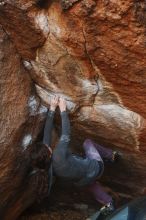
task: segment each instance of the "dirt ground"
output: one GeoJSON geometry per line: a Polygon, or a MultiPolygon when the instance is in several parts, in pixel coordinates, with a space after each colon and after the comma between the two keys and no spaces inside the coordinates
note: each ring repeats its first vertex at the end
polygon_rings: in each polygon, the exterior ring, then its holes
{"type": "Polygon", "coordinates": [[[25,212],[21,218],[18,219],[21,220],[47,220],[45,219],[54,220],[84,220],[96,211],[99,207],[96,201],[93,200],[92,196],[87,193],[86,189],[79,189],[71,186],[69,187],[65,185],[61,185],[59,182],[59,184],[55,184],[55,185],[52,190],[49,200],[44,201],[43,204],[34,206],[25,212]]]}
{"type": "MultiPolygon", "coordinates": [[[[52,189],[51,194],[48,199],[46,199],[43,203],[39,205],[35,205],[25,212],[22,217],[19,218],[19,220],[72,220],[85,220],[101,207],[93,198],[85,188],[78,188],[62,183],[59,182],[55,183],[52,189]]],[[[119,198],[118,205],[119,206],[122,204],[127,202],[129,200],[125,199],[123,201],[119,198]]]]}

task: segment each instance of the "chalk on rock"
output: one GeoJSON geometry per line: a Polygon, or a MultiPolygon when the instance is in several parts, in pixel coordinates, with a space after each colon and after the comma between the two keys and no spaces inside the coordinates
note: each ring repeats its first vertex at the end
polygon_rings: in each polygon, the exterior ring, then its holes
{"type": "Polygon", "coordinates": [[[48,108],[42,105],[41,105],[38,111],[38,114],[42,114],[47,112],[48,110],[48,108]]]}
{"type": "Polygon", "coordinates": [[[29,111],[31,116],[38,114],[37,113],[38,108],[38,104],[36,99],[35,96],[30,96],[28,102],[29,111]]]}
{"type": "Polygon", "coordinates": [[[30,62],[29,61],[25,61],[24,59],[23,63],[26,69],[31,70],[32,68],[32,66],[30,62]]]}
{"type": "Polygon", "coordinates": [[[39,13],[39,14],[35,16],[35,20],[36,26],[37,24],[39,28],[43,31],[46,36],[47,36],[47,35],[49,32],[49,28],[47,15],[46,15],[42,12],[43,13],[39,13]]]}
{"type": "Polygon", "coordinates": [[[24,149],[25,151],[27,147],[27,146],[31,144],[32,142],[32,138],[31,134],[26,134],[28,135],[25,135],[22,141],[22,146],[24,149]]]}

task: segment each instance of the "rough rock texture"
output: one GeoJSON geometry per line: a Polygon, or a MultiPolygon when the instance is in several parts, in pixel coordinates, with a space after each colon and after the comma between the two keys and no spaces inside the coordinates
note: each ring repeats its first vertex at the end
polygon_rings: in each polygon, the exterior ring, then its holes
{"type": "Polygon", "coordinates": [[[72,113],[73,117],[72,126],[73,124],[73,145],[79,146],[85,137],[92,137],[97,141],[108,146],[120,147],[126,155],[122,165],[110,173],[117,177],[109,181],[116,184],[120,187],[124,185],[124,191],[140,191],[145,189],[146,182],[144,177],[139,183],[139,177],[145,175],[145,153],[145,147],[144,142],[145,134],[145,130],[141,133],[142,139],[140,139],[140,133],[144,127],[146,114],[145,111],[145,76],[146,64],[144,59],[146,54],[145,45],[145,27],[144,23],[140,22],[140,16],[144,15],[144,1],[139,4],[136,2],[123,2],[117,3],[114,1],[82,1],[75,4],[70,10],[63,12],[59,4],[55,2],[48,8],[48,21],[50,29],[49,35],[44,45],[37,52],[36,60],[31,62],[34,69],[32,76],[36,83],[39,96],[45,101],[52,92],[65,95],[68,101],[68,106],[72,113]],[[80,131],[80,137],[77,136],[80,131]]]}
{"type": "MultiPolygon", "coordinates": [[[[145,0],[139,1],[128,0],[128,1],[103,0],[57,1],[50,1],[47,8],[43,9],[37,6],[37,1],[17,0],[19,1],[4,1],[0,5],[0,22],[5,32],[1,31],[0,53],[1,67],[2,72],[1,80],[2,88],[0,93],[2,96],[1,108],[2,114],[0,127],[2,131],[1,136],[2,149],[1,153],[7,152],[14,142],[13,150],[17,152],[18,143],[23,140],[22,136],[23,132],[22,125],[26,132],[33,127],[30,122],[31,118],[27,108],[28,104],[28,100],[36,105],[40,102],[35,100],[35,95],[32,91],[32,83],[27,74],[29,73],[32,80],[36,87],[36,91],[38,95],[48,107],[50,97],[54,94],[58,94],[66,97],[72,125],[72,144],[77,150],[81,148],[82,141],[87,137],[114,149],[120,149],[125,155],[122,161],[116,167],[110,166],[106,169],[103,181],[114,190],[133,195],[138,195],[144,193],[146,188],[146,173],[145,169],[146,163],[146,130],[145,126],[146,112],[146,63],[145,59],[146,53],[146,4],[145,0]]],[[[5,175],[8,176],[7,169],[12,169],[12,163],[5,164],[5,175]]],[[[0,187],[3,180],[3,174],[0,178],[0,187]]],[[[3,165],[4,158],[0,161],[3,165]]],[[[35,106],[34,110],[35,114],[37,110],[35,106]]],[[[38,118],[39,111],[36,117],[38,118]]]]}
{"type": "MultiPolygon", "coordinates": [[[[21,167],[23,167],[25,162],[26,162],[24,158],[26,148],[35,139],[42,128],[42,123],[45,116],[41,115],[47,111],[46,107],[42,106],[40,103],[40,99],[36,96],[34,91],[34,87],[28,73],[23,66],[21,59],[9,37],[8,36],[0,26],[0,67],[1,71],[0,86],[0,97],[1,101],[0,106],[0,119],[1,117],[0,126],[1,130],[0,137],[0,170],[1,168],[0,177],[0,216],[5,212],[10,216],[5,219],[13,219],[12,211],[15,214],[15,207],[17,212],[21,212],[25,208],[32,203],[31,192],[29,196],[23,199],[23,206],[21,209],[21,204],[17,205],[17,207],[12,206],[19,200],[19,193],[21,198],[22,194],[20,192],[21,186],[24,181],[23,176],[21,172],[21,167]],[[20,211],[18,207],[18,206],[20,206],[20,211]]],[[[25,191],[26,195],[28,193],[25,191]]],[[[4,217],[0,217],[2,219],[4,217]]]]}
{"type": "Polygon", "coordinates": [[[3,27],[11,37],[11,38],[14,42],[17,49],[21,56],[26,59],[31,59],[35,58],[35,54],[36,48],[37,48],[42,45],[45,40],[49,30],[47,23],[47,16],[45,16],[45,12],[42,11],[38,13],[33,5],[35,5],[35,1],[21,1],[17,0],[19,1],[1,1],[5,4],[0,6],[0,22],[3,26],[3,27]]]}

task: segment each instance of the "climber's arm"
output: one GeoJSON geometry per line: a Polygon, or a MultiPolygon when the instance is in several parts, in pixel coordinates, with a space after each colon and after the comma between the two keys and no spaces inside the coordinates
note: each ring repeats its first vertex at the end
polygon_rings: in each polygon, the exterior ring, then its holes
{"type": "Polygon", "coordinates": [[[54,166],[58,168],[57,169],[65,163],[66,163],[67,156],[71,155],[70,154],[69,148],[70,136],[70,123],[67,112],[66,111],[66,103],[64,99],[62,98],[60,98],[59,101],[59,105],[61,117],[62,123],[62,129],[60,138],[58,143],[55,148],[53,152],[53,156],[54,166]]]}
{"type": "Polygon", "coordinates": [[[59,103],[60,112],[61,116],[62,124],[62,130],[60,140],[69,141],[70,139],[70,123],[66,109],[66,102],[64,98],[60,98],[59,103]]]}
{"type": "Polygon", "coordinates": [[[53,121],[56,108],[58,104],[58,96],[57,98],[56,96],[51,99],[50,109],[48,113],[47,119],[46,121],[44,130],[43,143],[49,147],[51,144],[51,137],[53,126],[53,121]]]}

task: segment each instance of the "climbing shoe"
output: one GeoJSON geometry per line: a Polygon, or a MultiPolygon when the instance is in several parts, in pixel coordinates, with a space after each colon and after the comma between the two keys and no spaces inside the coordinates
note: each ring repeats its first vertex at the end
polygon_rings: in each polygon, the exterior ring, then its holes
{"type": "Polygon", "coordinates": [[[101,208],[100,211],[101,215],[106,216],[111,214],[115,209],[113,202],[111,202],[101,208]]]}
{"type": "Polygon", "coordinates": [[[115,209],[113,200],[112,202],[111,202],[104,206],[99,210],[93,214],[93,215],[86,219],[87,220],[105,220],[105,217],[111,214],[112,214],[115,209]]]}

